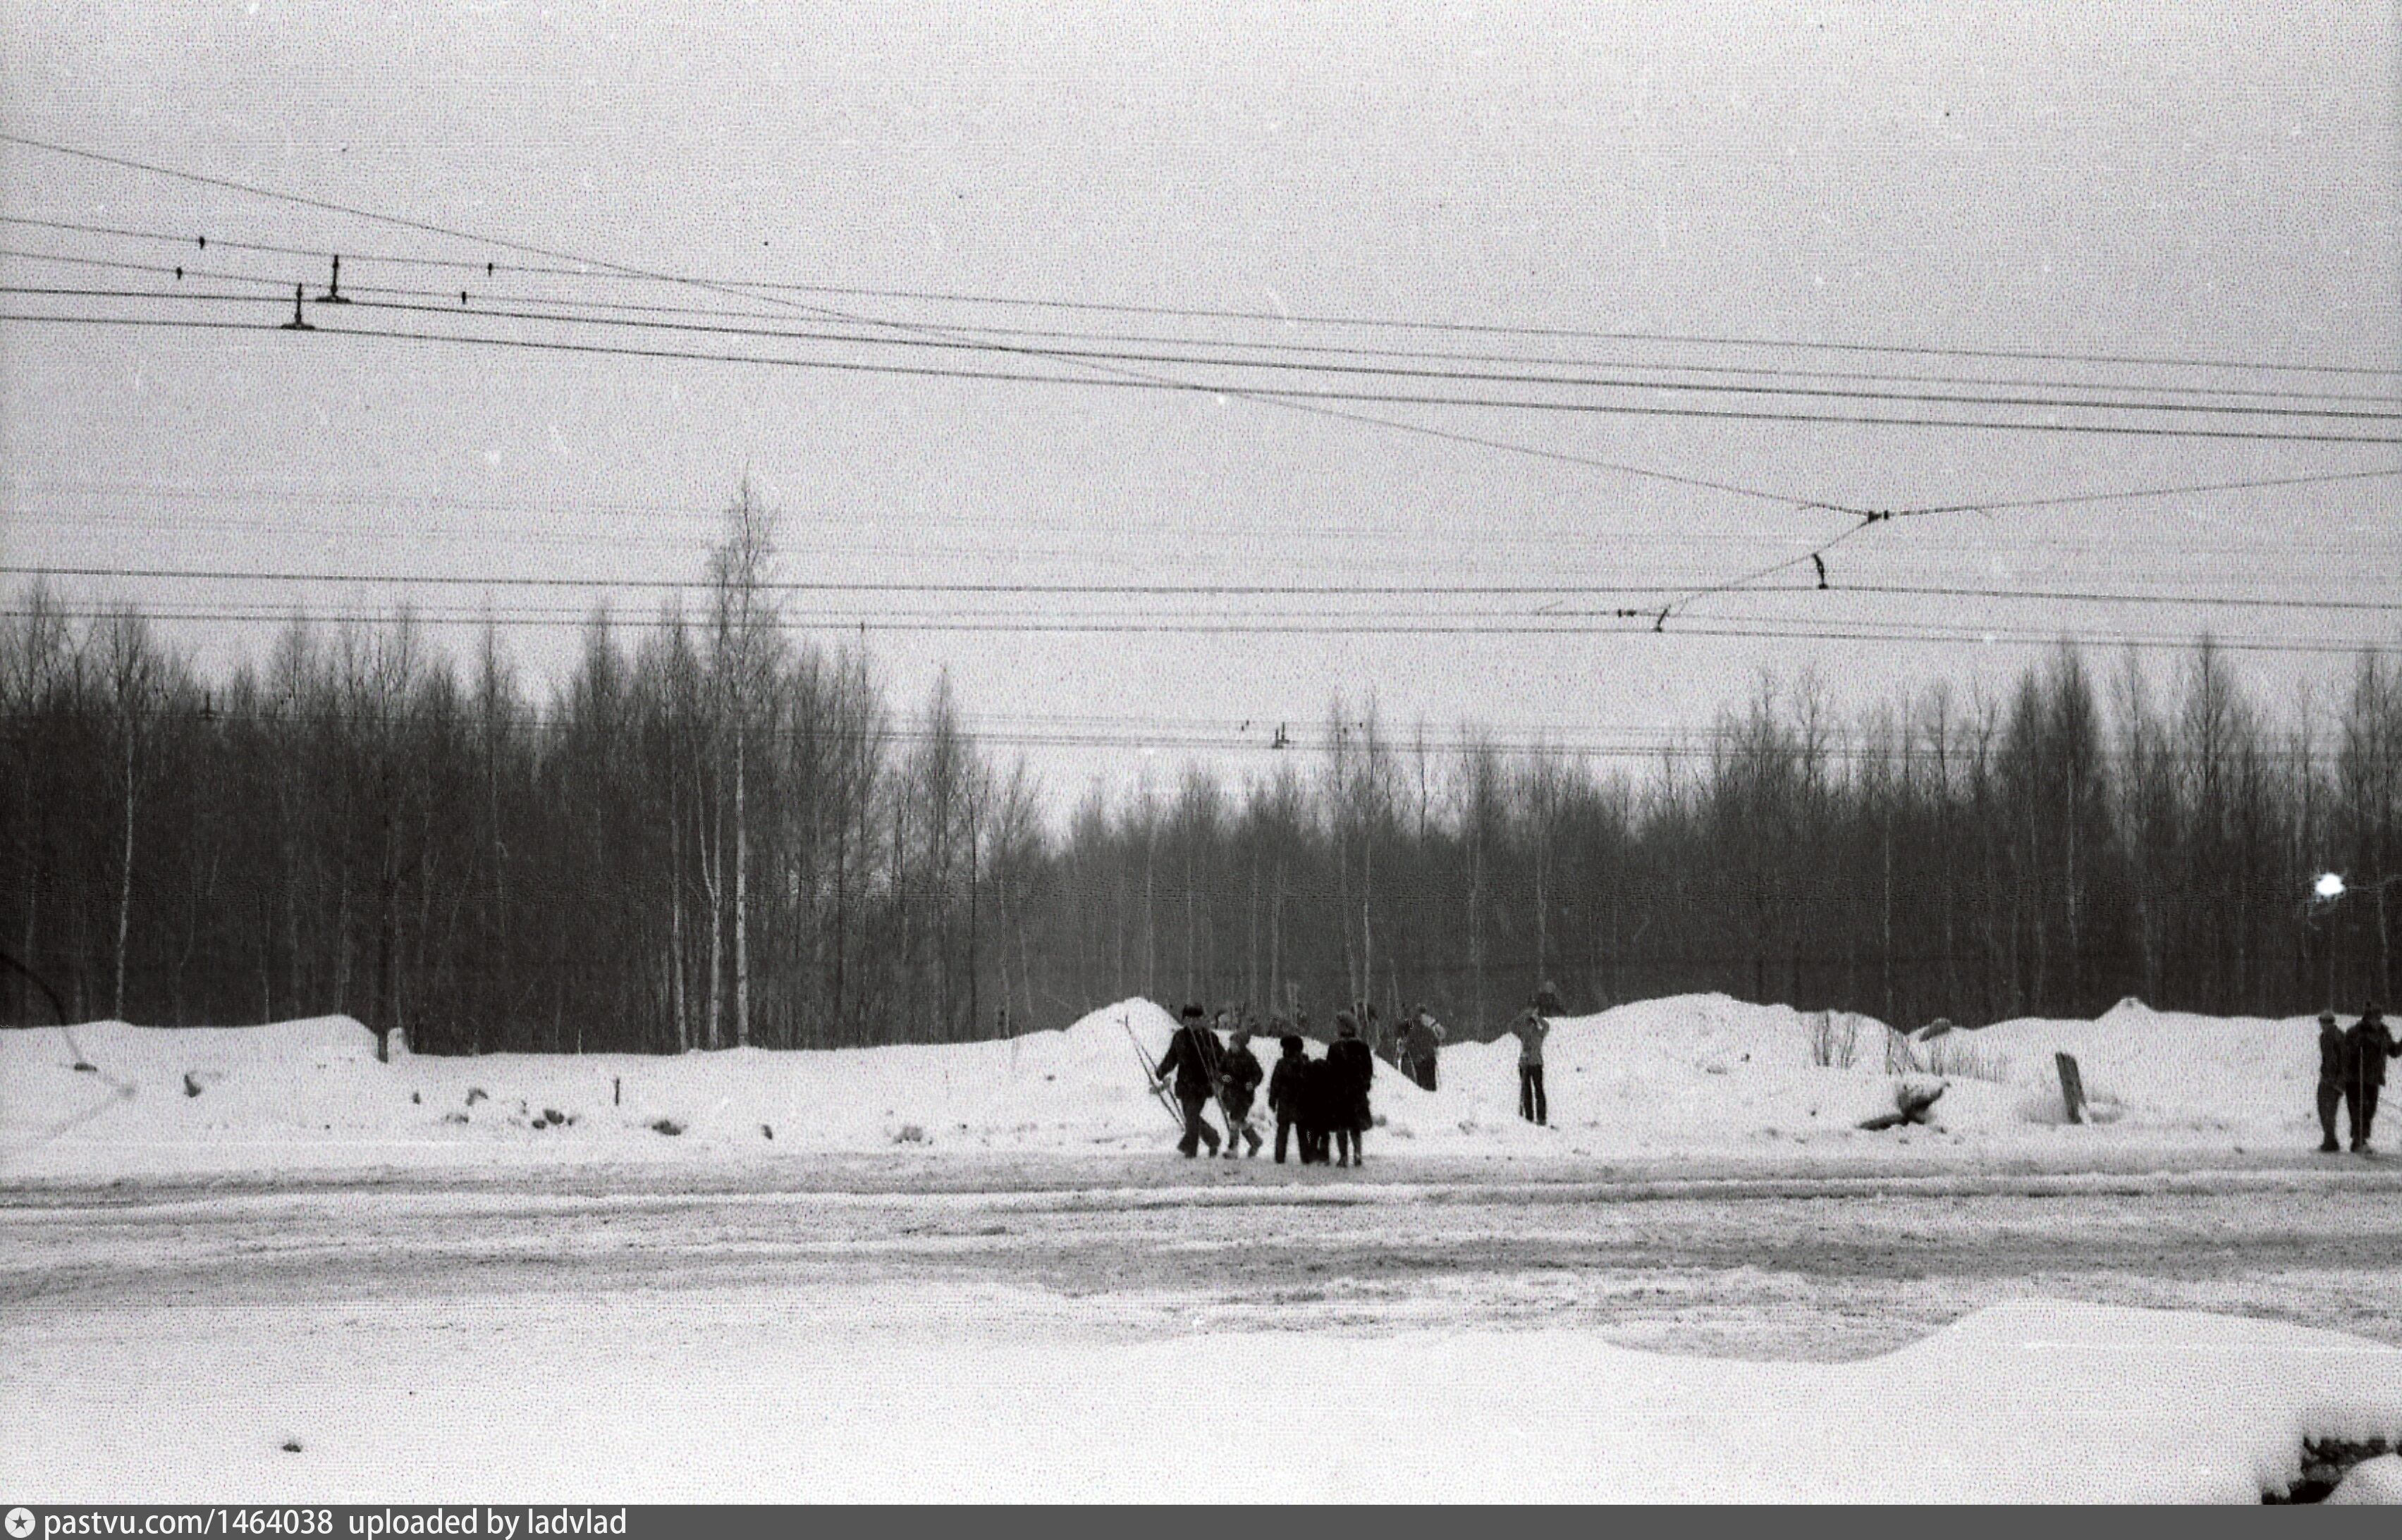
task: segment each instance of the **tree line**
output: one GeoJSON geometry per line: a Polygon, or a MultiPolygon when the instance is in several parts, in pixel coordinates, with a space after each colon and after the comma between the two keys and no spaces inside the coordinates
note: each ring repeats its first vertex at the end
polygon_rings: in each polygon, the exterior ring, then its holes
{"type": "Polygon", "coordinates": [[[1690,990],[1867,1012],[1897,1024],[2095,1014],[2129,995],[2162,1009],[2274,1015],[2392,995],[2402,877],[2402,669],[2365,653],[2321,711],[2272,718],[2205,639],[2160,683],[2129,654],[2105,681],[2065,642],[1996,695],[1940,683],[1844,721],[1814,678],[1766,682],[1692,741],[1637,766],[1394,729],[1335,700],[1317,750],[1290,749],[1240,783],[1201,767],[1113,802],[1094,791],[1056,823],[1022,763],[1006,769],[977,745],[946,680],[912,712],[895,711],[863,651],[794,640],[775,610],[772,516],[745,487],[711,558],[703,612],[670,608],[630,639],[596,615],[567,681],[537,701],[488,632],[464,667],[435,654],[406,612],[378,627],[286,626],[263,663],[204,679],[128,607],[78,625],[37,584],[0,631],[0,948],[21,964],[0,985],[10,1021],[46,1022],[45,981],[75,1017],[215,1025],[344,1011],[431,1052],[822,1047],[952,1040],[1056,1026],[1127,995],[1313,1011],[1325,1036],[1335,1002],[1422,1003],[1469,1036],[1497,1033],[1539,980],[1556,983],[1572,1011],[1690,990]],[[2321,872],[2347,878],[2340,896],[2312,895],[2321,872]]]}

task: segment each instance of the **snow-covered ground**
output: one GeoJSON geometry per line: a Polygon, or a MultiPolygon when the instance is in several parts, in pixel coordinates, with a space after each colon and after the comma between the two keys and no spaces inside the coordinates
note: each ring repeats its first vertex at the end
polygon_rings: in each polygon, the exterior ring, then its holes
{"type": "Polygon", "coordinates": [[[231,1310],[10,1313],[0,1485],[19,1501],[658,1502],[663,1501],[2255,1501],[2296,1478],[2304,1436],[2367,1437],[2402,1431],[2402,1351],[2281,1324],[2086,1305],[2031,1303],[1986,1309],[1895,1354],[1854,1364],[1775,1364],[1657,1356],[1565,1330],[1366,1336],[1224,1331],[1119,1342],[1081,1330],[1075,1304],[1053,1298],[904,1286],[868,1291],[699,1290],[670,1297],[585,1293],[231,1310]]]}
{"type": "MultiPolygon", "coordinates": [[[[347,1017],[246,1028],[160,1030],[98,1022],[72,1029],[0,1029],[0,1180],[338,1168],[644,1160],[684,1161],[868,1151],[1108,1153],[1153,1150],[1174,1137],[1169,1117],[1148,1093],[1139,1061],[1161,1053],[1174,1024],[1153,1003],[1132,999],[1058,1030],[1005,1041],[812,1052],[735,1051],[665,1058],[627,1055],[374,1058],[372,1037],[347,1017]]],[[[1449,1047],[1431,1094],[1380,1064],[1371,1154],[1653,1159],[1749,1156],[1830,1166],[1908,1148],[1931,1168],[2025,1155],[2065,1163],[2145,1154],[2307,1149],[2314,1146],[2315,1024],[2156,1013],[2130,1001],[2095,1021],[2018,1020],[1907,1046],[1925,1071],[1887,1074],[1888,1030],[1867,1017],[1834,1018],[1838,1066],[1816,1064],[1817,1016],[1708,995],[1644,1002],[1556,1024],[1546,1055],[1553,1127],[1538,1130],[1516,1117],[1516,1040],[1449,1047]],[[1930,1129],[1860,1132],[1905,1079],[1946,1084],[1930,1129]],[[2076,1056],[2099,1121],[2066,1123],[2055,1065],[2062,1051],[2076,1056]]]]}
{"type": "MultiPolygon", "coordinates": [[[[600,1207],[567,1217],[568,1251],[494,1258],[475,1241],[557,1180],[588,1190],[638,1169],[653,1193],[895,1154],[971,1206],[986,1172],[1040,1162],[1106,1184],[1142,1165],[1178,1174],[1155,1200],[1238,1199],[1272,1217],[1279,1182],[1321,1204],[1344,1191],[1323,1173],[1183,1165],[1136,1059],[1160,1053],[1172,1024],[1139,1000],[1015,1042],[837,1052],[375,1060],[372,1038],[348,1019],[171,1032],[110,1024],[0,1033],[0,1220],[14,1253],[0,1325],[0,1490],[30,1501],[1457,1500],[2248,1501],[2296,1478],[2304,1439],[2393,1440],[2402,1434],[2402,1349],[2286,1322],[2026,1298],[1984,1305],[1900,1350],[1856,1362],[1752,1362],[1644,1352],[1559,1326],[1328,1330],[1290,1311],[1129,1331],[1108,1293],[898,1270],[873,1286],[810,1274],[748,1242],[711,1241],[752,1272],[610,1271],[600,1207]],[[329,1235],[352,1270],[290,1268],[255,1298],[177,1279],[182,1252],[146,1267],[125,1202],[204,1217],[283,1203],[303,1249],[329,1235]],[[299,1176],[380,1180],[282,1197],[255,1190],[299,1176]],[[365,1287],[387,1247],[415,1269],[365,1287]],[[243,1176],[219,1195],[160,1180],[243,1176]],[[500,1172],[512,1183],[495,1196],[460,1190],[500,1172]],[[446,1231],[448,1203],[482,1217],[446,1231]]],[[[1380,1072],[1371,1162],[1399,1154],[1504,1182],[1615,1159],[1645,1171],[1898,1172],[1964,1182],[1985,1171],[2196,1169],[2251,1150],[2360,1173],[2381,1162],[2315,1155],[2313,1024],[2168,1016],[2128,1004],[2095,1022],[2015,1022],[1911,1047],[1921,1067],[1888,1075],[1884,1028],[1859,1021],[1849,1067],[1814,1064],[1817,1018],[1711,997],[1648,1002],[1558,1024],[1549,1051],[1553,1128],[1515,1118],[1515,1041],[1451,1048],[1435,1094],[1380,1072]],[[1860,1132],[1904,1077],[1946,1080],[1933,1129],[1860,1132]],[[2108,1121],[2066,1125],[2051,1056],[2071,1052],[2108,1121]]],[[[283,1268],[269,1233],[205,1254],[214,1279],[283,1268]]],[[[1368,1207],[1422,1233],[1406,1196],[1368,1207]]],[[[1229,1211],[1209,1244],[1239,1244],[1245,1222],[1229,1211]]]]}

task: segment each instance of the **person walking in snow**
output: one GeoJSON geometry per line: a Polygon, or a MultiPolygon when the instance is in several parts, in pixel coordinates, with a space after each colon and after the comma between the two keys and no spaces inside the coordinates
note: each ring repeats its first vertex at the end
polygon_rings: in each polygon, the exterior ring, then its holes
{"type": "Polygon", "coordinates": [[[1188,1159],[1194,1158],[1198,1147],[1205,1141],[1213,1158],[1222,1145],[1218,1133],[1204,1120],[1203,1110],[1214,1096],[1222,1054],[1220,1043],[1207,1024],[1204,1009],[1195,1002],[1182,1008],[1180,1025],[1154,1073],[1154,1084],[1167,1081],[1172,1073],[1174,1094],[1184,1115],[1185,1129],[1177,1148],[1188,1159]]]}
{"type": "Polygon", "coordinates": [[[1248,1025],[1236,1025],[1222,1061],[1219,1082],[1219,1097],[1228,1134],[1224,1154],[1229,1160],[1236,1157],[1238,1139],[1248,1144],[1248,1156],[1255,1157],[1262,1144],[1261,1134],[1249,1123],[1249,1113],[1264,1073],[1249,1046],[1253,1035],[1248,1025]]]}
{"type": "Polygon", "coordinates": [[[1547,1100],[1545,1092],[1543,1046],[1552,1026],[1539,1006],[1531,1003],[1518,1017],[1512,1029],[1522,1044],[1519,1057],[1520,1109],[1522,1119],[1542,1126],[1547,1125],[1547,1100]]]}
{"type": "Polygon", "coordinates": [[[1359,1024],[1348,1012],[1337,1016],[1338,1038],[1329,1049],[1325,1062],[1333,1080],[1330,1111],[1337,1165],[1352,1166],[1363,1161],[1362,1135],[1373,1123],[1369,1094],[1374,1077],[1374,1056],[1360,1036],[1359,1024]]]}
{"type": "MultiPolygon", "coordinates": [[[[1303,1038],[1289,1031],[1280,1035],[1281,1055],[1267,1084],[1268,1104],[1276,1121],[1274,1160],[1280,1164],[1286,1161],[1289,1135],[1301,1127],[1303,1073],[1308,1063],[1303,1038]]],[[[1300,1140],[1302,1161],[1306,1163],[1309,1156],[1307,1133],[1304,1129],[1300,1140]]]]}
{"type": "Polygon", "coordinates": [[[1421,1010],[1411,1023],[1407,1033],[1408,1074],[1426,1090],[1431,1092],[1437,1089],[1437,1060],[1444,1036],[1443,1029],[1430,1013],[1421,1010]]]}
{"type": "Polygon", "coordinates": [[[2323,1011],[2318,1017],[2320,1063],[2315,1099],[2317,1115],[2324,1134],[2320,1152],[2337,1152],[2340,1148],[2336,1130],[2336,1111],[2343,1100],[2349,1073],[2349,1042],[2333,1011],[2323,1011]]]}
{"type": "Polygon", "coordinates": [[[2381,1009],[2374,1001],[2367,1004],[2361,1018],[2347,1033],[2347,1094],[2352,1152],[2367,1153],[2381,1087],[2386,1078],[2386,1059],[2402,1055],[2402,1048],[2385,1024],[2381,1009]]]}

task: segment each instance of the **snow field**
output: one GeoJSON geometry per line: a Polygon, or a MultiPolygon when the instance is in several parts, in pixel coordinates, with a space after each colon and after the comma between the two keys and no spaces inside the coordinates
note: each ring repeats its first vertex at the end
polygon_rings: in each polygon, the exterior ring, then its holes
{"type": "Polygon", "coordinates": [[[691,1501],[2253,1502],[2296,1478],[2303,1437],[2388,1437],[2402,1425],[2402,1351],[2307,1328],[2197,1314],[2034,1302],[1986,1309],[1902,1351],[1859,1364],[1768,1364],[1663,1357],[1556,1330],[1361,1336],[1228,1331],[1125,1342],[1080,1328],[1072,1303],[1004,1292],[899,1285],[873,1290],[525,1294],[477,1299],[130,1312],[97,1321],[62,1312],[11,1318],[0,1483],[24,1501],[656,1502],[691,1501]]]}

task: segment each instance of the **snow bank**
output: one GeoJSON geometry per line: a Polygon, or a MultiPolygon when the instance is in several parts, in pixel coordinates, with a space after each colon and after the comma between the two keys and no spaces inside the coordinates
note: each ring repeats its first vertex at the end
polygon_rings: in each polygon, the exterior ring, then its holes
{"type": "MultiPolygon", "coordinates": [[[[742,1050],[673,1057],[516,1055],[375,1061],[372,1035],[341,1016],[249,1028],[162,1030],[104,1021],[73,1029],[0,1029],[0,1178],[469,1162],[673,1160],[896,1149],[1087,1153],[1162,1150],[1177,1130],[1144,1081],[1175,1024],[1156,1004],[1129,999],[1067,1027],[1003,1041],[805,1052],[742,1050]],[[76,1044],[94,1069],[76,1070],[76,1044]]],[[[1516,1039],[1449,1047],[1431,1094],[1380,1062],[1372,1100],[1383,1123],[1366,1141],[1375,1154],[1622,1157],[1808,1153],[1813,1161],[1915,1148],[1920,1156],[2310,1148],[2314,1142],[2315,1026],[2308,1020],[2225,1019],[2151,1011],[2129,1001],[2094,1022],[2020,1020],[1904,1047],[1918,1070],[1947,1084],[1931,1127],[1865,1134],[1855,1125],[1893,1105],[1887,1028],[1869,1017],[1836,1016],[1831,1065],[1818,1016],[1712,995],[1647,1001],[1557,1023],[1546,1051],[1552,1127],[1537,1129],[1517,1118],[1516,1039]],[[2074,1053],[2104,1122],[2066,1126],[2053,1064],[2056,1052],[2074,1053]]]]}
{"type": "Polygon", "coordinates": [[[2326,1501],[2334,1506],[2367,1505],[2402,1506],[2402,1455],[2385,1454],[2365,1461],[2354,1467],[2326,1501]]]}

